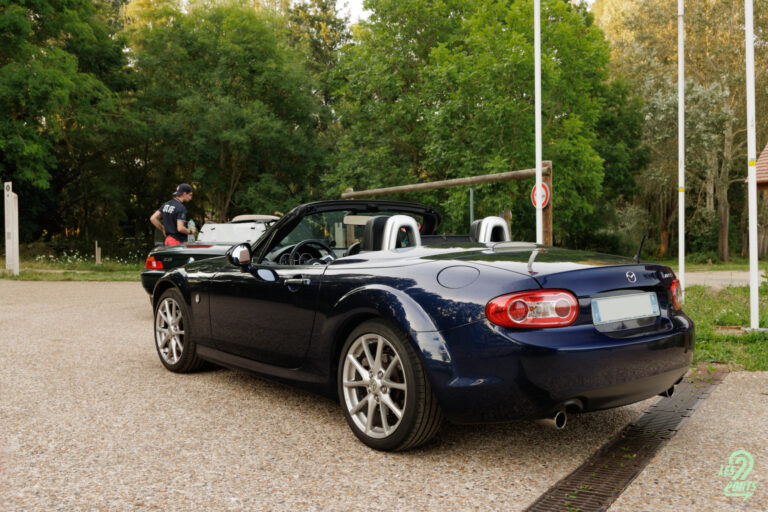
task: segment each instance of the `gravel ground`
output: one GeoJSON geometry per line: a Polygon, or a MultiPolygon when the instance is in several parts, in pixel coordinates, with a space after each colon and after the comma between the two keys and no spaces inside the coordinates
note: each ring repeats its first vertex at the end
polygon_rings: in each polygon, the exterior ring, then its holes
{"type": "Polygon", "coordinates": [[[673,438],[665,445],[648,466],[610,508],[611,512],[627,511],[631,512],[669,510],[682,511],[730,511],[735,510],[768,511],[768,397],[768,372],[741,372],[729,374],[714,390],[673,438]],[[728,465],[730,455],[737,450],[745,450],[753,456],[754,465],[746,480],[755,482],[755,493],[747,499],[725,496],[724,490],[731,477],[719,475],[721,465],[728,465]]]}
{"type": "MultiPolygon", "coordinates": [[[[656,399],[620,409],[571,417],[567,428],[561,433],[529,422],[476,426],[446,426],[436,441],[420,449],[398,455],[375,452],[358,442],[347,426],[337,403],[236,371],[217,369],[191,375],[176,375],[162,368],[152,342],[152,310],[139,283],[27,282],[0,280],[0,510],[363,510],[383,507],[394,510],[521,510],[577,466],[656,399]]],[[[742,446],[762,454],[758,439],[765,439],[765,426],[750,421],[752,407],[765,417],[765,397],[729,396],[732,380],[718,393],[718,408],[730,398],[744,403],[739,428],[763,429],[761,435],[743,436],[738,429],[719,431],[694,421],[687,434],[701,437],[696,450],[704,450],[702,468],[715,491],[724,485],[715,473],[732,449],[742,446]],[[720,435],[734,435],[734,444],[720,438],[711,454],[707,444],[720,435]]],[[[661,492],[699,491],[681,483],[691,471],[690,453],[660,464],[665,475],[668,469],[679,484],[654,488],[661,492]]],[[[661,457],[675,457],[680,451],[677,438],[661,457]]],[[[768,463],[764,456],[756,464],[768,463]]]]}

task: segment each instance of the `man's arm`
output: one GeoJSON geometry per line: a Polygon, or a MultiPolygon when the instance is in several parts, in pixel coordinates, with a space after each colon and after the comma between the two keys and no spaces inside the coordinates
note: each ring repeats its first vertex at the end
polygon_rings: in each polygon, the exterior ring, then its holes
{"type": "Polygon", "coordinates": [[[150,218],[150,222],[158,229],[163,233],[163,236],[167,236],[165,229],[161,221],[161,212],[158,210],[153,213],[153,214],[150,218]]]}
{"type": "Polygon", "coordinates": [[[190,234],[196,234],[197,230],[196,229],[192,230],[190,230],[184,225],[184,221],[180,220],[177,220],[177,231],[180,233],[189,235],[190,234]]]}

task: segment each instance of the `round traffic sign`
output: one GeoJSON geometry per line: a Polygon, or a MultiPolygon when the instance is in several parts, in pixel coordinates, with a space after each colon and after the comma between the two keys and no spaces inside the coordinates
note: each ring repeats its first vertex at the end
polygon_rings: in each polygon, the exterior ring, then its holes
{"type": "Polygon", "coordinates": [[[534,207],[536,207],[539,200],[543,201],[542,202],[542,208],[545,208],[548,204],[550,200],[550,190],[546,183],[542,183],[542,190],[537,192],[537,188],[535,184],[532,188],[531,195],[531,200],[534,207]]]}

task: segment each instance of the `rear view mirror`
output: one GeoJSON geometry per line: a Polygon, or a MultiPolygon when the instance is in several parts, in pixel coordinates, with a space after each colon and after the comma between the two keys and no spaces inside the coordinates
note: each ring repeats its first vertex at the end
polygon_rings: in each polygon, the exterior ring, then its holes
{"type": "Polygon", "coordinates": [[[252,257],[250,246],[247,244],[240,244],[235,246],[228,251],[227,256],[229,262],[236,266],[245,267],[249,265],[252,257]]]}

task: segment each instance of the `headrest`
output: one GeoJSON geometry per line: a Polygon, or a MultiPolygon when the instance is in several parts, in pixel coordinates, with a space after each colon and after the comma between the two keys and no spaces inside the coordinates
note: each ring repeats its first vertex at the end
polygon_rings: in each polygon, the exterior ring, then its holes
{"type": "Polygon", "coordinates": [[[392,250],[397,248],[418,246],[422,245],[417,222],[412,217],[405,215],[394,215],[392,216],[377,216],[373,217],[366,222],[363,236],[362,247],[362,251],[392,250]]]}
{"type": "Polygon", "coordinates": [[[481,243],[503,242],[511,240],[507,223],[502,218],[494,216],[490,216],[483,219],[474,221],[470,227],[470,238],[474,241],[481,243]]]}
{"type": "Polygon", "coordinates": [[[480,226],[482,222],[482,219],[479,219],[472,222],[470,227],[469,234],[470,239],[475,242],[479,241],[480,226]]]}
{"type": "Polygon", "coordinates": [[[381,250],[384,228],[389,217],[387,216],[373,216],[365,224],[361,250],[366,251],[372,251],[381,250]]]}
{"type": "Polygon", "coordinates": [[[421,245],[421,239],[417,222],[412,217],[405,215],[395,215],[388,218],[384,228],[384,232],[382,242],[382,250],[391,250],[404,247],[415,247],[421,245]]]}

